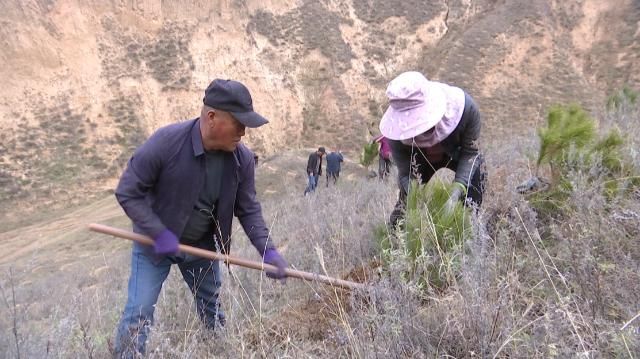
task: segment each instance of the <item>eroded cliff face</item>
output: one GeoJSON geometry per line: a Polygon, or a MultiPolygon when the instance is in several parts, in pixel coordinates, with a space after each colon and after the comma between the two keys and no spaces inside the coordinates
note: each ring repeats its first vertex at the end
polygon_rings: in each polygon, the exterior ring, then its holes
{"type": "Polygon", "coordinates": [[[111,187],[133,149],[158,126],[198,116],[204,87],[215,77],[240,79],[252,90],[255,108],[271,121],[268,126],[249,132],[246,141],[262,156],[288,148],[319,145],[357,150],[385,110],[384,90],[388,81],[400,72],[417,68],[434,80],[454,83],[470,92],[480,104],[485,120],[484,141],[491,142],[503,135],[527,135],[549,103],[575,100],[596,110],[611,91],[625,84],[640,84],[638,26],[640,8],[639,1],[470,0],[410,1],[366,0],[325,0],[113,1],[80,0],[0,1],[0,6],[1,63],[0,70],[0,198],[5,209],[14,203],[78,198],[78,193],[111,187]]]}

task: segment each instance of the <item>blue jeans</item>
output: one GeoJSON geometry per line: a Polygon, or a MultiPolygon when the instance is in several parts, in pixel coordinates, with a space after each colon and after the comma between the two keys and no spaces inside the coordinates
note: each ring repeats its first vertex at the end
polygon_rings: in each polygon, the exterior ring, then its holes
{"type": "Polygon", "coordinates": [[[219,306],[218,299],[221,277],[218,261],[201,258],[185,254],[174,256],[163,257],[156,259],[148,247],[134,242],[131,259],[131,273],[128,285],[128,298],[123,315],[116,331],[115,350],[119,357],[130,358],[135,357],[136,353],[144,354],[146,341],[149,331],[149,327],[153,322],[154,309],[162,286],[170,271],[172,264],[177,264],[185,281],[195,298],[197,312],[206,327],[213,329],[217,319],[224,325],[224,315],[219,306]]]}
{"type": "Polygon", "coordinates": [[[307,193],[314,192],[317,186],[319,175],[309,175],[308,178],[308,185],[304,192],[305,196],[307,193]]]}

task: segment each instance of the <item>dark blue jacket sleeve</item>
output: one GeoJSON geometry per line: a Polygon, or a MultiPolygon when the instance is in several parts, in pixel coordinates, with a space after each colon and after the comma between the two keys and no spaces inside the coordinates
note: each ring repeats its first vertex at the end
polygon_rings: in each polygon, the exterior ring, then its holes
{"type": "Polygon", "coordinates": [[[162,169],[163,163],[162,155],[163,149],[162,133],[156,133],[137,149],[129,161],[127,167],[121,177],[116,190],[115,195],[120,205],[136,227],[144,234],[154,237],[166,228],[160,219],[153,211],[147,198],[149,191],[153,188],[162,169]]]}
{"type": "Polygon", "coordinates": [[[398,182],[399,186],[405,193],[408,192],[410,182],[412,156],[412,147],[403,145],[400,141],[395,141],[391,140],[389,143],[394,161],[395,161],[398,171],[398,182]]]}
{"type": "Polygon", "coordinates": [[[479,153],[479,149],[478,140],[480,136],[481,124],[481,118],[479,110],[477,106],[469,95],[465,93],[465,99],[466,103],[464,116],[467,117],[466,126],[460,137],[460,147],[458,163],[456,170],[454,181],[458,182],[467,187],[474,173],[480,162],[478,159],[479,153]]]}
{"type": "Polygon", "coordinates": [[[254,246],[262,256],[267,248],[275,248],[263,218],[261,207],[256,197],[255,182],[255,166],[252,155],[244,157],[241,162],[240,175],[234,213],[239,220],[245,232],[254,246]]]}

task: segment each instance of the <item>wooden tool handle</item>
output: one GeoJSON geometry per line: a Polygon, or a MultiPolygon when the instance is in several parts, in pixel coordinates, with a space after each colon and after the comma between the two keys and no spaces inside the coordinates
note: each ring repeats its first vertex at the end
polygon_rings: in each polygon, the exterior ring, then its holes
{"type": "MultiPolygon", "coordinates": [[[[245,259],[222,254],[215,252],[181,244],[179,244],[179,251],[199,257],[224,261],[226,263],[253,269],[262,270],[276,271],[278,267],[262,262],[258,262],[245,259]]],[[[365,287],[363,284],[330,277],[318,274],[290,269],[288,268],[284,270],[288,277],[303,279],[309,281],[315,281],[334,286],[347,289],[362,289],[365,287]]],[[[154,242],[150,237],[144,235],[121,229],[99,224],[89,224],[89,230],[138,242],[147,245],[152,246],[154,242]]]]}

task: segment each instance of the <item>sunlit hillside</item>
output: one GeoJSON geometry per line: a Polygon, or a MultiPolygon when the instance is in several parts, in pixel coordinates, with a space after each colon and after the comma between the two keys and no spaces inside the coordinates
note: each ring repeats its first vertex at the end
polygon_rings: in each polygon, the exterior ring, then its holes
{"type": "MultiPolygon", "coordinates": [[[[132,245],[124,240],[88,231],[89,222],[130,229],[130,223],[112,194],[131,152],[158,127],[198,116],[205,86],[215,77],[238,79],[250,87],[255,108],[271,121],[267,126],[249,131],[244,140],[260,157],[256,172],[256,189],[273,239],[292,268],[361,283],[366,289],[350,291],[291,278],[284,284],[268,279],[258,271],[234,266],[224,272],[221,301],[228,318],[226,327],[214,333],[204,328],[193,310],[193,298],[175,268],[162,290],[147,348],[149,358],[276,357],[311,358],[568,358],[637,358],[640,352],[640,152],[640,27],[639,1],[473,0],[396,1],[368,0],[245,0],[184,1],[0,0],[0,79],[0,252],[0,358],[111,358],[114,332],[126,299],[132,245]],[[480,146],[487,160],[488,186],[483,206],[470,217],[462,244],[449,253],[425,239],[420,255],[409,253],[406,233],[392,231],[385,225],[398,195],[394,176],[381,182],[359,161],[363,146],[370,140],[386,107],[385,86],[394,76],[405,70],[420,70],[429,78],[463,87],[477,100],[483,117],[480,146]],[[541,160],[541,143],[554,140],[543,136],[553,104],[570,104],[584,111],[596,130],[591,148],[566,141],[562,150],[541,160]],[[323,177],[316,193],[304,197],[306,157],[319,146],[344,152],[346,160],[337,186],[327,186],[323,177]]],[[[255,261],[260,258],[235,221],[232,254],[255,261]]],[[[417,217],[423,229],[432,227],[432,209],[424,209],[417,217]]],[[[437,177],[449,182],[453,173],[441,170],[437,177]]]]}
{"type": "Polygon", "coordinates": [[[385,108],[384,90],[388,81],[403,70],[418,69],[434,80],[451,82],[468,90],[479,103],[484,115],[484,138],[531,135],[531,126],[539,123],[548,104],[573,100],[595,111],[611,93],[626,85],[639,85],[638,4],[632,0],[563,2],[550,0],[398,1],[364,0],[328,1],[165,1],[14,0],[1,2],[0,18],[3,43],[0,55],[0,137],[0,220],[6,229],[14,227],[38,208],[58,209],[96,199],[112,188],[133,148],[159,126],[198,116],[203,90],[214,77],[241,79],[252,91],[256,108],[272,121],[266,128],[248,133],[247,141],[261,156],[321,144],[357,151],[370,135],[385,108]]]}

